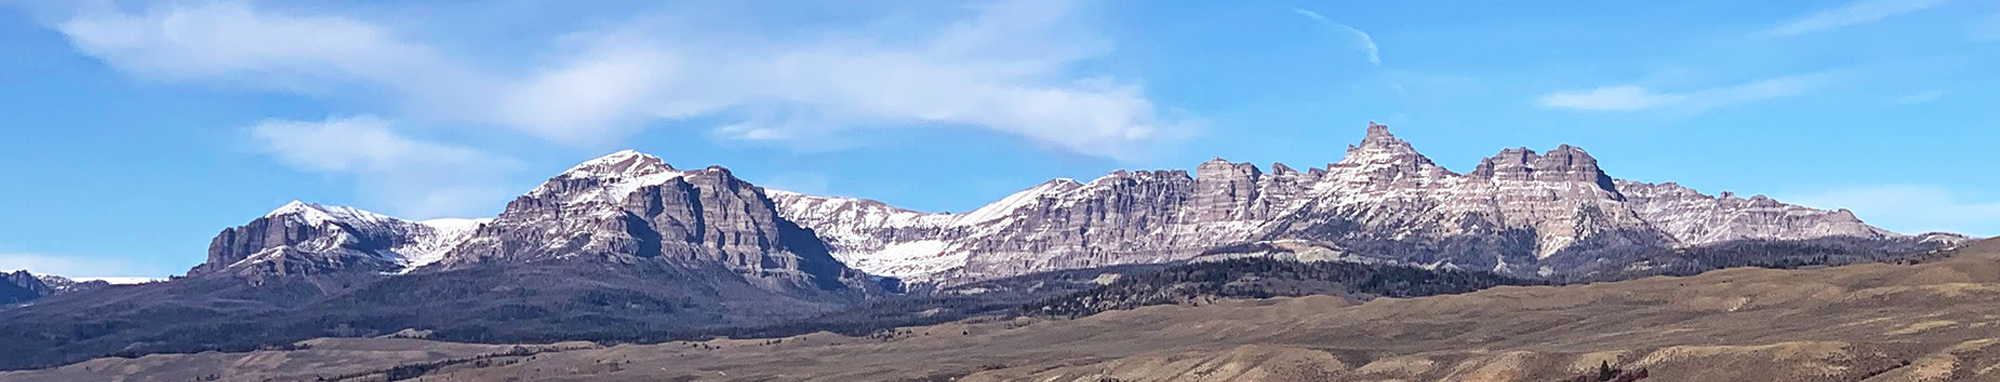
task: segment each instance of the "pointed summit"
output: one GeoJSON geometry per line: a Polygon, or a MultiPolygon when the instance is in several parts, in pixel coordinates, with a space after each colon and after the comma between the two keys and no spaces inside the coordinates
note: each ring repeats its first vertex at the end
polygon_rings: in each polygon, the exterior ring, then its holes
{"type": "Polygon", "coordinates": [[[294,200],[264,215],[266,217],[271,217],[290,214],[295,214],[318,210],[315,205],[303,202],[299,200],[294,200]]]}
{"type": "Polygon", "coordinates": [[[586,177],[631,178],[668,172],[677,171],[661,159],[651,155],[628,149],[620,151],[584,162],[564,172],[563,176],[572,178],[586,177]]]}
{"type": "Polygon", "coordinates": [[[1388,131],[1388,126],[1370,121],[1365,138],[1357,145],[1350,145],[1340,165],[1346,166],[1391,167],[1404,170],[1419,171],[1430,169],[1443,170],[1426,157],[1419,153],[1407,142],[1396,137],[1388,131]]]}
{"type": "Polygon", "coordinates": [[[1392,140],[1397,139],[1389,131],[1387,125],[1379,124],[1373,121],[1369,121],[1365,137],[1363,141],[1364,144],[1372,141],[1381,140],[1392,140]]]}
{"type": "Polygon", "coordinates": [[[632,150],[624,150],[583,162],[550,179],[524,196],[543,197],[561,194],[566,196],[557,199],[572,203],[591,200],[610,202],[618,200],[641,187],[661,184],[688,174],[677,170],[657,157],[632,150]]]}
{"type": "Polygon", "coordinates": [[[1271,167],[1270,173],[1274,175],[1284,176],[1299,175],[1298,171],[1282,163],[1274,162],[1271,167]]]}

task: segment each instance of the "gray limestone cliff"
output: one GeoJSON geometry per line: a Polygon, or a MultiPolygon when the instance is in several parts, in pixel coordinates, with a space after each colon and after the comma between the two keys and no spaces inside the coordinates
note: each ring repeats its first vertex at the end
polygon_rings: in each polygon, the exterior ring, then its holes
{"type": "Polygon", "coordinates": [[[1060,179],[1019,192],[967,214],[926,214],[868,200],[772,192],[782,212],[828,238],[836,257],[872,273],[945,283],[963,282],[1063,269],[1187,260],[1248,243],[1275,243],[1313,253],[1289,255],[1487,270],[1518,276],[1551,276],[1589,262],[1621,261],[1610,257],[1649,250],[1682,248],[1745,240],[1806,240],[1830,238],[1946,244],[1961,240],[1945,236],[1909,237],[1870,226],[1844,211],[1828,211],[1781,203],[1764,197],[1709,196],[1672,184],[1657,185],[1613,179],[1585,150],[1564,144],[1543,154],[1525,148],[1507,149],[1478,163],[1471,173],[1459,174],[1437,165],[1383,125],[1370,123],[1360,144],[1350,145],[1341,161],[1302,173],[1280,163],[1264,168],[1217,159],[1198,164],[1192,176],[1183,171],[1118,171],[1086,183],[1060,179]]]}

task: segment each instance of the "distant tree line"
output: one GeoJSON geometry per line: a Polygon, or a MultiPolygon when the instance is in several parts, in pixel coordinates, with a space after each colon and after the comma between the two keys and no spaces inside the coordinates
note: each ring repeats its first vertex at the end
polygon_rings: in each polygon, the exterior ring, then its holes
{"type": "Polygon", "coordinates": [[[1354,263],[1350,262],[1302,262],[1255,258],[1244,258],[1221,261],[1183,264],[1156,272],[1128,275],[1107,285],[1025,306],[1021,314],[1063,317],[1078,317],[1111,310],[1120,310],[1152,305],[1192,303],[1219,298],[1261,298],[1315,295],[1340,295],[1363,300],[1378,297],[1412,297],[1469,292],[1501,285],[1536,285],[1541,281],[1517,279],[1485,272],[1418,268],[1409,266],[1354,263]]]}
{"type": "Polygon", "coordinates": [[[1817,266],[1838,266],[1869,263],[1914,264],[1939,260],[1950,256],[1952,252],[1931,250],[1919,244],[1891,241],[1843,238],[1795,241],[1740,240],[1686,248],[1650,248],[1627,253],[1609,254],[1570,265],[1576,270],[1550,278],[1554,283],[1575,283],[1625,280],[1651,276],[1688,276],[1719,269],[1750,267],[1778,269],[1794,269],[1817,266]]]}

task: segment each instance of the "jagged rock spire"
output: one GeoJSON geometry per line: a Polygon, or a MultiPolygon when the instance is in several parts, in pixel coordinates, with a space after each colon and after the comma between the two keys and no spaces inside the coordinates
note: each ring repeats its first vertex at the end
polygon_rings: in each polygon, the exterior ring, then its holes
{"type": "Polygon", "coordinates": [[[1298,171],[1282,163],[1273,163],[1270,173],[1274,175],[1285,176],[1300,174],[1298,171]]]}
{"type": "Polygon", "coordinates": [[[1369,121],[1364,140],[1364,144],[1373,140],[1390,139],[1396,139],[1389,131],[1387,125],[1380,124],[1373,121],[1369,121]]]}
{"type": "Polygon", "coordinates": [[[1392,172],[1400,171],[1411,172],[1443,171],[1443,169],[1414,149],[1412,145],[1390,133],[1387,125],[1370,122],[1367,128],[1367,134],[1358,145],[1350,145],[1345,156],[1339,164],[1340,166],[1363,167],[1392,172]]]}

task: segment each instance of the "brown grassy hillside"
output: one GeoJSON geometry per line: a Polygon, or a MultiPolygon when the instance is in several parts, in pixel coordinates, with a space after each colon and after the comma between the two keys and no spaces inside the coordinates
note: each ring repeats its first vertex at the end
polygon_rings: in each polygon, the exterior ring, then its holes
{"type": "MultiPolygon", "coordinates": [[[[1642,368],[1648,381],[2000,381],[2000,240],[1969,245],[1948,260],[1920,265],[1870,264],[1808,270],[1730,269],[1695,276],[1567,286],[1502,287],[1466,294],[1405,299],[1383,298],[1356,305],[1338,297],[1233,300],[1195,306],[1158,306],[1105,313],[1072,320],[1021,319],[912,327],[864,338],[817,334],[774,340],[727,340],[620,346],[544,352],[512,361],[442,365],[412,379],[426,381],[1089,381],[1558,381],[1596,377],[1602,365],[1633,375],[1642,368]]],[[[0,374],[7,381],[130,380],[186,381],[207,376],[240,381],[310,381],[327,376],[466,357],[465,345],[405,340],[340,340],[303,350],[149,356],[137,359],[101,359],[54,369],[0,374]]],[[[351,380],[383,380],[382,373],[351,380]]]]}

